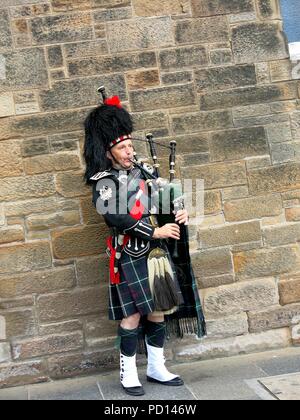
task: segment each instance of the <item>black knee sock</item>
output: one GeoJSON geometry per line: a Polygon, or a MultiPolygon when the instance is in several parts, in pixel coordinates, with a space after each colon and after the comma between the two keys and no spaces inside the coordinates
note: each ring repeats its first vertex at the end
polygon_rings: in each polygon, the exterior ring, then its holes
{"type": "Polygon", "coordinates": [[[166,333],[166,327],[165,322],[160,322],[158,323],[147,320],[146,324],[146,328],[145,332],[146,332],[147,343],[152,346],[154,347],[163,348],[164,346],[165,339],[166,333]]]}
{"type": "Polygon", "coordinates": [[[138,334],[138,328],[131,330],[125,329],[120,326],[119,327],[118,331],[118,335],[120,338],[120,350],[122,354],[128,357],[134,356],[135,355],[137,350],[138,334]]]}

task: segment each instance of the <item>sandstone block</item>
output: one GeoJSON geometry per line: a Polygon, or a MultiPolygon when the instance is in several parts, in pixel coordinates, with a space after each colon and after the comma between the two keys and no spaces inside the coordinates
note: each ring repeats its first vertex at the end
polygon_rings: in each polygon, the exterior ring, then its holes
{"type": "Polygon", "coordinates": [[[276,143],[280,143],[290,141],[292,141],[292,137],[291,128],[290,122],[285,122],[287,123],[276,124],[266,127],[266,129],[269,141],[273,144],[276,143]]]}
{"type": "Polygon", "coordinates": [[[15,217],[28,215],[34,213],[40,213],[54,211],[57,207],[57,202],[55,197],[50,197],[42,199],[36,199],[21,201],[6,203],[4,207],[5,207],[5,212],[6,216],[15,217]]]}
{"type": "Polygon", "coordinates": [[[76,150],[77,151],[79,147],[79,143],[82,139],[83,133],[79,132],[74,132],[76,133],[69,133],[54,135],[49,136],[50,150],[55,153],[60,152],[72,151],[76,150]]]}
{"type": "Polygon", "coordinates": [[[87,40],[92,39],[93,35],[92,26],[92,22],[90,13],[81,12],[83,13],[65,14],[55,16],[39,17],[33,19],[31,23],[31,30],[33,42],[34,45],[39,45],[66,42],[72,42],[82,40],[87,40]]]}
{"type": "Polygon", "coordinates": [[[130,72],[126,74],[127,85],[129,90],[144,89],[159,85],[160,83],[159,74],[158,70],[148,70],[144,71],[130,72]]]}
{"type": "Polygon", "coordinates": [[[24,157],[28,157],[32,156],[45,154],[49,153],[49,147],[47,138],[43,137],[39,138],[29,139],[23,141],[22,146],[22,156],[24,157]]]}
{"type": "Polygon", "coordinates": [[[149,89],[145,91],[133,91],[129,94],[132,107],[133,111],[154,110],[162,107],[165,108],[169,108],[171,102],[173,107],[178,107],[187,105],[194,104],[196,99],[192,83],[191,84],[177,86],[167,87],[153,89],[149,89]],[[161,101],[162,96],[164,97],[164,102],[161,101]]]}
{"type": "Polygon", "coordinates": [[[76,10],[84,10],[92,8],[93,1],[91,0],[52,0],[51,2],[53,10],[53,11],[58,12],[66,12],[76,10]]]}
{"type": "Polygon", "coordinates": [[[0,94],[0,117],[7,117],[15,114],[15,111],[13,97],[11,93],[0,94]]]}
{"type": "Polygon", "coordinates": [[[120,52],[147,49],[161,48],[175,45],[175,42],[173,32],[172,21],[170,16],[163,17],[143,18],[131,20],[120,21],[118,24],[118,30],[116,31],[115,24],[107,22],[107,28],[108,44],[111,52],[115,53],[120,52]],[[126,33],[126,37],[124,37],[124,33],[126,33]]]}
{"type": "Polygon", "coordinates": [[[174,68],[181,69],[184,67],[203,66],[208,64],[207,54],[205,47],[199,46],[193,46],[189,47],[184,47],[173,49],[165,49],[161,51],[159,55],[159,59],[160,65],[162,69],[167,70],[174,68]]]}
{"type": "Polygon", "coordinates": [[[255,65],[246,65],[240,66],[236,66],[231,66],[212,68],[200,70],[195,70],[195,80],[197,88],[198,93],[209,91],[223,90],[235,88],[240,87],[244,87],[248,85],[256,85],[255,65]]]}
{"type": "Polygon", "coordinates": [[[132,53],[113,55],[115,56],[95,57],[91,57],[83,59],[71,60],[69,62],[68,69],[70,77],[82,76],[86,76],[86,74],[92,75],[96,75],[116,72],[119,71],[121,72],[143,68],[157,67],[157,62],[155,52],[144,52],[132,53]]]}
{"type": "Polygon", "coordinates": [[[216,250],[211,250],[199,252],[192,254],[192,260],[193,266],[197,280],[201,282],[201,278],[204,277],[214,276],[232,272],[233,268],[231,258],[231,254],[229,249],[220,249],[216,250]]]}
{"type": "Polygon", "coordinates": [[[107,255],[105,255],[94,257],[90,257],[82,259],[76,261],[76,267],[78,283],[82,287],[90,285],[103,284],[109,282],[109,259],[107,255]]]}
{"type": "Polygon", "coordinates": [[[161,79],[162,79],[162,83],[166,85],[181,84],[192,82],[193,78],[192,72],[188,71],[181,71],[183,72],[168,73],[162,74],[161,79]]]}
{"type": "Polygon", "coordinates": [[[269,166],[271,166],[271,159],[269,154],[267,154],[264,156],[255,157],[251,158],[247,158],[246,162],[247,170],[266,167],[269,166]]]}
{"type": "Polygon", "coordinates": [[[168,118],[166,112],[155,111],[151,112],[152,111],[148,112],[144,112],[132,113],[132,115],[136,131],[143,130],[148,130],[153,128],[166,127],[167,127],[168,123],[168,118]]]}
{"type": "Polygon", "coordinates": [[[282,200],[280,194],[271,194],[269,195],[256,197],[252,197],[236,200],[231,201],[227,201],[224,205],[224,209],[225,215],[226,220],[232,222],[236,221],[249,220],[258,218],[276,216],[282,214],[282,200]]]}
{"type": "Polygon", "coordinates": [[[282,143],[278,144],[275,144],[271,145],[271,152],[272,160],[274,164],[278,164],[295,161],[298,161],[297,157],[299,154],[299,143],[282,143]]]}
{"type": "Polygon", "coordinates": [[[107,315],[102,315],[104,316],[90,317],[86,320],[85,327],[85,335],[87,343],[90,346],[100,344],[102,339],[102,346],[103,344],[103,339],[109,337],[115,338],[116,332],[116,325],[114,321],[107,321],[107,315]]]}
{"type": "Polygon", "coordinates": [[[175,36],[177,44],[204,43],[215,43],[227,41],[229,38],[229,32],[226,17],[222,16],[217,16],[215,17],[210,17],[201,19],[197,19],[178,21],[175,28],[175,36]]]}
{"type": "Polygon", "coordinates": [[[23,340],[17,341],[13,344],[12,348],[13,356],[14,360],[22,360],[55,353],[59,353],[77,350],[83,348],[83,337],[81,333],[78,332],[74,333],[41,337],[29,340],[23,340]]]}
{"type": "Polygon", "coordinates": [[[76,42],[69,44],[63,45],[63,49],[65,53],[67,60],[78,59],[86,57],[96,56],[100,55],[104,55],[108,53],[108,48],[106,40],[99,39],[95,41],[88,41],[76,42]]]}
{"type": "Polygon", "coordinates": [[[245,198],[249,196],[248,186],[233,186],[235,187],[224,188],[222,191],[222,197],[224,201],[226,201],[238,199],[245,198]]]}
{"type": "Polygon", "coordinates": [[[267,19],[279,19],[281,18],[280,9],[278,4],[276,0],[258,0],[258,6],[259,12],[261,17],[267,19]]]}
{"type": "Polygon", "coordinates": [[[50,67],[55,68],[64,66],[63,65],[63,59],[62,50],[61,46],[51,46],[47,48],[48,58],[48,62],[50,67]]]}
{"type": "Polygon", "coordinates": [[[90,189],[84,183],[83,176],[81,172],[69,172],[57,174],[56,179],[56,186],[58,193],[65,197],[75,197],[88,195],[90,193],[90,189]]]}
{"type": "Polygon", "coordinates": [[[205,189],[212,189],[225,187],[229,186],[238,185],[245,183],[246,185],[246,176],[245,167],[244,163],[239,163],[225,164],[219,163],[221,164],[214,164],[189,167],[182,168],[182,173],[186,179],[203,179],[205,189]]]}
{"type": "Polygon", "coordinates": [[[98,8],[104,8],[106,9],[123,7],[132,5],[130,0],[93,0],[93,7],[98,8]]]}
{"type": "Polygon", "coordinates": [[[300,305],[289,305],[284,307],[278,306],[268,309],[257,311],[250,311],[248,314],[249,322],[249,326],[250,332],[259,332],[282,327],[291,326],[293,317],[300,315],[300,305]]]}
{"type": "Polygon", "coordinates": [[[279,283],[278,285],[280,298],[280,304],[283,305],[300,302],[300,275],[295,274],[295,275],[290,276],[287,278],[282,278],[279,283]]]}
{"type": "Polygon", "coordinates": [[[211,214],[218,213],[222,208],[222,203],[221,196],[220,192],[216,191],[205,191],[204,196],[205,214],[211,214]]]}
{"type": "Polygon", "coordinates": [[[269,249],[260,249],[247,251],[234,254],[234,265],[236,274],[238,279],[244,279],[255,278],[273,275],[283,274],[285,273],[299,271],[300,265],[300,255],[298,246],[294,245],[286,246],[269,249]]]}
{"type": "Polygon", "coordinates": [[[96,288],[86,288],[69,292],[63,292],[40,296],[37,303],[38,307],[39,318],[41,322],[52,322],[68,318],[75,318],[81,315],[99,314],[102,311],[107,308],[107,289],[105,286],[105,292],[98,287],[96,288]]]}
{"type": "Polygon", "coordinates": [[[235,160],[242,159],[249,156],[255,156],[264,155],[269,152],[265,131],[263,127],[254,127],[235,130],[221,131],[217,133],[213,133],[210,142],[210,148],[211,160],[214,161],[235,160]]]}
{"type": "Polygon", "coordinates": [[[4,9],[0,11],[0,48],[8,48],[12,47],[12,36],[10,28],[8,10],[4,9]]]}
{"type": "Polygon", "coordinates": [[[82,123],[89,112],[85,109],[80,111],[74,110],[67,112],[47,113],[47,114],[22,117],[14,120],[10,119],[5,119],[2,124],[0,120],[0,136],[3,140],[11,138],[35,137],[43,135],[48,135],[82,130],[82,123]]]}
{"type": "Polygon", "coordinates": [[[300,221],[300,207],[296,207],[292,208],[286,208],[285,210],[285,214],[287,222],[296,222],[300,221]]]}
{"type": "Polygon", "coordinates": [[[176,354],[176,360],[181,361],[203,360],[208,359],[232,356],[242,354],[269,350],[287,347],[289,347],[291,339],[290,333],[287,328],[280,329],[256,334],[249,334],[232,338],[212,340],[214,339],[205,340],[188,346],[183,344],[178,346],[175,350],[176,354]]]}
{"type": "Polygon", "coordinates": [[[209,112],[188,113],[184,115],[172,117],[172,123],[173,131],[179,134],[193,133],[206,131],[210,131],[220,129],[232,128],[233,126],[231,115],[228,111],[217,111],[213,112],[209,112]]]}
{"type": "Polygon", "coordinates": [[[72,226],[80,224],[80,215],[78,211],[64,211],[66,212],[61,212],[54,214],[29,216],[26,220],[26,226],[28,231],[37,231],[53,229],[53,228],[65,226],[72,226]]]}
{"type": "Polygon", "coordinates": [[[210,318],[206,320],[207,332],[207,338],[223,338],[237,336],[241,335],[248,334],[248,319],[246,313],[237,314],[223,317],[220,319],[210,319],[210,318]]]}
{"type": "Polygon", "coordinates": [[[259,222],[251,222],[247,223],[235,224],[219,227],[207,229],[199,229],[198,240],[201,248],[209,248],[230,245],[252,242],[259,241],[261,238],[261,231],[259,222]]]}
{"type": "Polygon", "coordinates": [[[41,242],[37,243],[30,243],[22,245],[18,245],[7,247],[0,248],[0,274],[4,274],[22,272],[31,271],[50,267],[52,263],[52,259],[51,254],[50,247],[48,242],[41,242]]]}
{"type": "Polygon", "coordinates": [[[130,7],[119,7],[119,8],[96,11],[94,14],[94,21],[97,26],[99,23],[113,21],[118,21],[132,18],[132,8],[130,7]]]}
{"type": "Polygon", "coordinates": [[[287,80],[292,80],[292,64],[290,60],[281,60],[277,61],[271,62],[269,64],[271,80],[273,82],[275,82],[287,80]]]}
{"type": "Polygon", "coordinates": [[[51,90],[41,92],[40,96],[42,107],[43,109],[48,111],[53,110],[79,107],[93,105],[97,103],[99,94],[98,94],[94,86],[102,83],[111,91],[117,91],[122,101],[123,100],[127,99],[124,76],[119,74],[108,77],[94,78],[66,81],[60,81],[55,83],[51,90]]]}
{"type": "Polygon", "coordinates": [[[22,199],[34,198],[51,196],[55,193],[54,180],[53,175],[45,174],[46,175],[34,176],[26,176],[14,178],[6,178],[1,181],[0,190],[0,200],[4,201],[8,201],[22,199]]]}
{"type": "Polygon", "coordinates": [[[158,16],[167,15],[180,15],[188,12],[188,6],[187,1],[177,0],[153,0],[150,2],[146,2],[143,0],[133,0],[133,5],[134,11],[137,16],[153,16],[160,15],[158,16]]]}
{"type": "Polygon", "coordinates": [[[103,225],[91,225],[93,226],[78,227],[70,228],[51,233],[52,239],[53,251],[55,258],[62,259],[100,254],[104,252],[106,248],[106,237],[110,235],[107,227],[103,225]]]}
{"type": "Polygon", "coordinates": [[[6,321],[7,337],[10,339],[14,337],[23,336],[30,336],[35,334],[36,332],[35,317],[32,309],[28,309],[24,310],[13,310],[2,312],[5,317],[6,321]]]}
{"type": "Polygon", "coordinates": [[[26,17],[33,17],[35,16],[51,14],[50,4],[43,3],[41,4],[37,4],[39,0],[35,0],[31,2],[29,1],[17,0],[13,2],[16,4],[20,4],[31,3],[31,5],[28,5],[13,7],[10,10],[11,15],[13,18],[26,17]]]}
{"type": "Polygon", "coordinates": [[[64,153],[58,153],[54,155],[46,155],[31,157],[24,160],[24,164],[25,172],[29,175],[51,172],[60,171],[66,171],[72,169],[76,169],[80,167],[80,161],[78,155],[74,154],[64,153]]]}
{"type": "Polygon", "coordinates": [[[15,364],[11,363],[6,364],[0,367],[0,388],[7,387],[45,382],[49,379],[48,378],[45,372],[46,371],[46,367],[44,363],[40,361],[33,361],[35,362],[19,363],[15,364]]]}
{"type": "Polygon", "coordinates": [[[113,348],[104,348],[100,351],[91,351],[79,354],[60,356],[53,356],[48,359],[50,375],[52,379],[59,379],[102,372],[104,372],[117,367],[119,362],[119,354],[113,348]]]}
{"type": "Polygon", "coordinates": [[[34,305],[34,297],[32,296],[26,296],[26,297],[7,299],[1,299],[0,305],[0,309],[3,310],[9,310],[19,308],[23,308],[27,307],[32,308],[34,305]]]}
{"type": "Polygon", "coordinates": [[[235,278],[233,274],[224,274],[222,275],[215,276],[209,277],[201,277],[197,279],[197,282],[199,289],[203,289],[210,288],[218,287],[224,285],[232,284],[235,282],[235,278]]]}
{"type": "Polygon", "coordinates": [[[103,217],[97,213],[96,209],[93,203],[92,202],[91,197],[87,197],[89,198],[84,198],[80,199],[81,212],[83,220],[83,223],[87,225],[92,224],[99,224],[104,222],[103,217]]]}
{"type": "Polygon", "coordinates": [[[35,294],[40,294],[74,288],[76,281],[76,275],[73,267],[63,267],[49,270],[39,271],[30,273],[22,273],[24,274],[10,276],[6,275],[0,277],[0,292],[1,298],[6,299],[35,294]]]}
{"type": "Polygon", "coordinates": [[[288,53],[283,33],[279,29],[277,23],[270,23],[252,22],[250,23],[245,23],[235,26],[232,30],[232,44],[233,52],[236,62],[252,62],[267,61],[288,58],[288,53]]]}
{"type": "Polygon", "coordinates": [[[0,153],[1,157],[0,168],[0,177],[12,177],[20,175],[24,172],[23,171],[21,156],[20,143],[11,141],[5,141],[0,143],[0,153]]]}
{"type": "Polygon", "coordinates": [[[207,93],[202,95],[200,101],[200,106],[202,110],[210,110],[224,108],[231,108],[233,103],[237,106],[249,105],[261,102],[270,102],[278,100],[294,99],[296,96],[296,91],[294,83],[290,83],[285,83],[263,86],[252,86],[240,88],[237,88],[226,91],[207,93]]]}
{"type": "Polygon", "coordinates": [[[0,244],[3,244],[13,242],[24,241],[25,239],[23,228],[20,226],[16,227],[12,227],[7,229],[3,228],[0,229],[0,244]]]}
{"type": "Polygon", "coordinates": [[[257,194],[269,192],[283,192],[287,191],[291,189],[296,189],[300,187],[300,165],[297,163],[288,163],[277,166],[273,166],[268,168],[256,169],[249,171],[249,189],[251,194],[257,194]]]}
{"type": "Polygon", "coordinates": [[[25,50],[15,51],[4,53],[5,62],[6,78],[2,79],[0,77],[0,86],[3,90],[37,88],[47,87],[48,83],[48,78],[45,59],[44,52],[41,48],[26,48],[25,50]]]}
{"type": "Polygon", "coordinates": [[[293,223],[285,225],[269,227],[263,230],[263,235],[267,246],[278,246],[293,243],[300,241],[300,223],[293,223]]]}
{"type": "Polygon", "coordinates": [[[259,309],[278,304],[279,301],[277,287],[274,278],[268,278],[266,279],[260,279],[253,281],[244,282],[236,284],[221,286],[217,288],[206,289],[203,293],[204,299],[204,307],[205,313],[209,316],[215,316],[225,314],[244,312],[252,310],[259,309]]]}
{"type": "Polygon", "coordinates": [[[232,62],[232,54],[231,49],[217,49],[215,50],[211,50],[210,53],[210,59],[211,63],[215,65],[219,65],[228,64],[232,62]]]}
{"type": "Polygon", "coordinates": [[[276,115],[267,115],[252,117],[236,119],[234,119],[234,124],[237,128],[240,127],[251,127],[256,125],[259,126],[278,125],[276,124],[286,123],[290,120],[288,114],[278,114],[276,115]]]}
{"type": "Polygon", "coordinates": [[[243,0],[236,2],[230,0],[220,1],[204,0],[200,2],[197,0],[192,0],[192,4],[193,16],[200,17],[220,15],[228,14],[241,13],[249,12],[253,10],[253,5],[251,0],[243,0]]]}

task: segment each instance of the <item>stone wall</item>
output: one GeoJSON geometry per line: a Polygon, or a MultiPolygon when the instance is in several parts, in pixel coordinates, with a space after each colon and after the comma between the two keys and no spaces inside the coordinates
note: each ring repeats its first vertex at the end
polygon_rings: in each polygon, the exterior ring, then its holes
{"type": "Polygon", "coordinates": [[[89,110],[98,103],[96,88],[104,83],[110,93],[117,94],[133,113],[137,132],[141,135],[150,130],[161,141],[178,140],[182,177],[205,178],[205,221],[197,228],[191,228],[194,265],[208,323],[208,338],[199,342],[189,339],[178,344],[173,355],[179,359],[212,357],[291,345],[293,318],[300,314],[300,125],[299,82],[291,76],[291,66],[276,0],[22,0],[1,0],[0,13],[0,371],[0,387],[44,381],[104,370],[116,364],[116,352],[112,351],[116,325],[107,321],[107,260],[104,254],[107,229],[92,207],[90,190],[83,184],[82,123],[89,110]]]}

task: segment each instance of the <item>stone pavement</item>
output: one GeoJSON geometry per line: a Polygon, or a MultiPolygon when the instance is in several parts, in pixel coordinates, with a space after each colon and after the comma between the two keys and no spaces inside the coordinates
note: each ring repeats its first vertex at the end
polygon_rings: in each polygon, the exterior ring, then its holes
{"type": "MultiPolygon", "coordinates": [[[[185,381],[185,387],[173,388],[147,383],[145,379],[145,367],[139,368],[141,382],[143,382],[146,393],[145,397],[133,398],[138,400],[207,400],[300,400],[300,347],[259,353],[197,362],[185,363],[170,366],[170,370],[181,375],[185,381]]],[[[118,381],[119,372],[115,371],[109,373],[57,381],[54,382],[0,390],[0,400],[127,400],[131,398],[123,393],[118,381]]]]}

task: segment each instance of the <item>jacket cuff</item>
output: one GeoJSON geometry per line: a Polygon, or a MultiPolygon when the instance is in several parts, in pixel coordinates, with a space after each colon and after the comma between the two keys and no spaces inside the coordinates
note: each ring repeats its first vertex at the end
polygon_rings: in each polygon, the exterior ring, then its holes
{"type": "Polygon", "coordinates": [[[155,228],[150,224],[146,223],[142,221],[138,221],[135,225],[128,229],[124,230],[124,233],[127,233],[145,240],[151,240],[153,237],[154,232],[155,228]]]}

